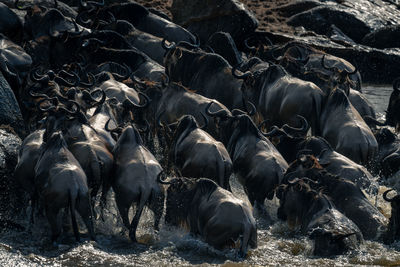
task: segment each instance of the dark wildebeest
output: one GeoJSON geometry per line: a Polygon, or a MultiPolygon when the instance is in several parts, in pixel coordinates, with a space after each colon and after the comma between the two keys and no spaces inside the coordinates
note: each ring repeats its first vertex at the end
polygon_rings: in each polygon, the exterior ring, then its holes
{"type": "Polygon", "coordinates": [[[357,226],[348,218],[336,209],[334,205],[329,198],[324,194],[311,189],[304,179],[297,178],[284,185],[281,185],[278,189],[277,195],[280,200],[280,206],[278,210],[278,218],[287,222],[289,227],[292,229],[300,228],[301,233],[309,235],[314,241],[314,255],[323,256],[328,256],[341,254],[351,250],[357,249],[363,240],[362,234],[357,226]]]}
{"type": "Polygon", "coordinates": [[[111,185],[115,193],[115,199],[124,224],[129,230],[129,235],[132,241],[136,243],[136,231],[144,206],[148,205],[150,209],[154,212],[154,228],[158,230],[160,219],[163,213],[164,201],[164,191],[161,185],[157,183],[157,177],[162,171],[162,167],[148,149],[143,146],[143,142],[137,129],[133,125],[125,127],[114,148],[113,152],[115,159],[111,183],[103,188],[102,200],[104,203],[108,191],[111,185]],[[131,223],[129,222],[128,213],[133,203],[137,203],[136,212],[131,223]]]}
{"type": "Polygon", "coordinates": [[[365,189],[370,189],[371,181],[373,177],[369,171],[363,166],[355,162],[343,155],[334,151],[330,144],[323,137],[314,136],[306,137],[306,132],[297,131],[296,128],[285,125],[281,129],[274,127],[272,128],[276,129],[269,132],[268,137],[271,137],[275,145],[278,150],[286,160],[288,162],[293,162],[300,151],[305,150],[319,159],[320,164],[325,167],[328,172],[353,182],[359,187],[365,189]]]}
{"type": "MultiPolygon", "coordinates": [[[[227,148],[233,162],[234,172],[242,186],[249,199],[250,203],[266,215],[268,217],[268,213],[265,208],[264,203],[266,198],[271,200],[274,195],[275,189],[280,183],[288,165],[284,159],[269,140],[261,133],[249,116],[238,110],[233,110],[233,116],[222,115],[226,119],[224,126],[221,130],[221,139],[227,148]]],[[[207,111],[210,116],[220,116],[220,114],[207,111]]]]}
{"type": "Polygon", "coordinates": [[[391,126],[395,128],[396,132],[400,132],[400,118],[398,114],[400,113],[400,78],[397,78],[393,83],[393,90],[390,96],[388,106],[386,113],[386,118],[385,122],[380,122],[376,120],[373,118],[368,118],[367,122],[368,121],[371,124],[373,124],[381,126],[391,126]]]}
{"type": "Polygon", "coordinates": [[[389,128],[381,128],[375,132],[375,136],[379,145],[379,150],[377,156],[376,162],[377,164],[376,168],[376,172],[383,174],[386,178],[394,174],[399,170],[400,166],[400,140],[396,133],[392,132],[389,128]]]}
{"type": "Polygon", "coordinates": [[[266,68],[253,72],[248,71],[244,74],[236,74],[233,68],[234,75],[239,79],[244,79],[242,89],[244,97],[251,102],[256,104],[257,110],[263,119],[268,119],[271,124],[281,126],[286,123],[294,125],[297,123],[296,115],[301,115],[310,123],[313,133],[319,134],[319,122],[324,101],[325,96],[321,89],[313,83],[304,81],[294,77],[287,73],[283,67],[276,65],[272,65],[266,68]]]}
{"type": "Polygon", "coordinates": [[[278,56],[279,54],[278,50],[280,50],[282,56],[278,58],[280,64],[294,76],[304,80],[313,82],[323,90],[327,94],[329,94],[331,88],[336,87],[331,83],[340,84],[343,90],[351,88],[361,92],[361,75],[351,63],[343,59],[326,53],[311,47],[307,45],[296,42],[290,42],[280,49],[275,47],[273,55],[278,56]]]}
{"type": "Polygon", "coordinates": [[[165,219],[166,223],[176,226],[185,226],[189,228],[190,232],[201,236],[208,243],[218,249],[222,249],[227,246],[233,246],[236,240],[241,240],[239,256],[245,257],[249,246],[252,248],[257,248],[257,231],[255,219],[253,217],[251,207],[245,202],[237,198],[230,192],[218,186],[214,181],[204,178],[196,180],[185,178],[175,178],[168,182],[159,180],[161,183],[170,184],[167,191],[166,214],[165,219]]]}
{"type": "Polygon", "coordinates": [[[208,178],[215,181],[220,186],[225,189],[230,191],[229,179],[232,172],[232,161],[226,149],[222,143],[217,141],[202,129],[207,125],[207,119],[204,127],[199,127],[195,118],[190,115],[185,115],[177,121],[177,126],[170,143],[170,157],[175,165],[179,169],[181,174],[186,177],[197,178],[208,178]]]}
{"type": "Polygon", "coordinates": [[[370,202],[361,190],[352,182],[341,178],[341,177],[333,175],[322,168],[317,159],[311,155],[300,155],[297,160],[290,165],[284,177],[283,184],[295,177],[307,177],[315,183],[310,182],[310,185],[313,189],[318,190],[322,189],[324,193],[331,198],[337,209],[354,222],[359,228],[363,234],[364,238],[370,240],[378,240],[386,230],[387,220],[379,210],[374,206],[370,202]]]}
{"type": "MultiPolygon", "coordinates": [[[[175,122],[184,115],[191,115],[199,122],[205,120],[201,114],[205,112],[207,108],[213,112],[223,113],[227,116],[231,115],[230,111],[222,104],[216,100],[210,99],[198,94],[197,94],[177,83],[171,82],[166,87],[152,88],[148,87],[145,93],[152,91],[151,95],[153,96],[151,105],[156,106],[154,118],[160,118],[163,123],[167,124],[175,122]],[[157,90],[158,97],[157,98],[155,90],[157,90]]],[[[205,130],[216,139],[218,139],[217,128],[218,119],[213,120],[213,117],[207,116],[207,120],[211,122],[206,125],[205,130]]]]}
{"type": "Polygon", "coordinates": [[[167,50],[164,59],[164,64],[166,73],[173,82],[181,82],[184,86],[189,88],[199,94],[211,99],[215,99],[222,103],[229,109],[239,108],[243,110],[243,102],[241,89],[242,81],[234,78],[231,72],[231,67],[227,61],[221,56],[214,53],[207,53],[199,49],[188,49],[187,46],[171,44],[170,46],[164,45],[167,50]]]}
{"type": "MultiPolygon", "coordinates": [[[[75,216],[75,209],[80,214],[89,232],[91,239],[95,240],[92,211],[90,204],[89,190],[87,184],[86,176],[79,163],[68,149],[65,141],[61,132],[56,132],[50,135],[51,126],[49,126],[44,137],[45,142],[42,147],[42,151],[35,168],[35,186],[39,196],[43,199],[46,213],[52,231],[52,235],[51,239],[54,244],[57,240],[61,232],[61,218],[59,213],[62,208],[69,208],[71,216],[73,228],[76,240],[79,241],[79,232],[77,222],[75,216]]],[[[47,124],[51,125],[53,123],[50,118],[47,124]]]]}
{"type": "Polygon", "coordinates": [[[399,215],[400,217],[400,196],[398,195],[397,195],[391,199],[387,197],[387,194],[391,191],[395,191],[392,189],[388,189],[390,190],[385,191],[383,195],[383,197],[386,201],[390,202],[391,208],[391,216],[389,220],[389,223],[386,235],[384,239],[385,244],[390,244],[397,240],[399,240],[400,238],[399,224],[400,220],[399,215]]]}
{"type": "Polygon", "coordinates": [[[159,37],[168,39],[169,41],[176,42],[185,41],[193,44],[196,39],[195,36],[182,27],[170,21],[155,14],[139,4],[134,2],[128,3],[119,3],[103,8],[94,16],[108,18],[110,13],[117,17],[115,19],[129,21],[133,26],[139,30],[159,37]]]}
{"type": "Polygon", "coordinates": [[[370,164],[378,151],[378,144],[371,130],[351,104],[343,91],[339,89],[336,89],[329,95],[321,114],[319,123],[322,137],[326,139],[332,146],[334,150],[346,156],[355,162],[361,164],[366,165],[370,164]]]}

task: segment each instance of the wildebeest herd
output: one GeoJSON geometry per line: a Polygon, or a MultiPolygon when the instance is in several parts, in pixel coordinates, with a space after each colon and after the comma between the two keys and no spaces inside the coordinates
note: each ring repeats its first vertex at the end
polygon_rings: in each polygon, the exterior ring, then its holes
{"type": "Polygon", "coordinates": [[[314,239],[314,254],[322,256],[336,255],[358,247],[366,239],[390,243],[400,238],[400,196],[389,198],[387,190],[382,197],[393,205],[389,222],[365,195],[378,195],[378,189],[371,179],[379,174],[381,184],[400,169],[400,139],[387,125],[400,129],[400,79],[394,82],[385,122],[377,121],[373,107],[362,94],[361,75],[349,62],[296,42],[273,46],[262,33],[255,32],[234,41],[228,33],[216,32],[202,45],[197,37],[174,23],[162,12],[144,7],[132,1],[108,5],[101,1],[44,1],[34,4],[17,0],[12,7],[1,4],[0,12],[8,21],[2,25],[0,69],[15,93],[30,134],[23,140],[14,174],[15,179],[29,195],[33,221],[36,209],[43,209],[51,228],[51,241],[56,245],[62,232],[62,211],[70,215],[76,240],[80,239],[76,210],[87,227],[91,239],[96,240],[94,220],[100,220],[103,214],[94,214],[94,206],[99,204],[101,212],[106,208],[109,192],[112,187],[119,213],[132,241],[136,243],[136,231],[144,206],[154,211],[154,228],[158,229],[161,218],[165,213],[165,223],[184,228],[218,249],[239,245],[238,255],[244,257],[249,249],[257,246],[257,227],[252,208],[259,210],[256,214],[274,223],[264,200],[279,198],[278,219],[287,221],[288,227],[314,239]],[[248,197],[250,205],[231,193],[230,180],[232,174],[236,176],[248,197]],[[129,220],[129,210],[134,203],[136,207],[133,219],[129,220]],[[97,195],[101,195],[99,203],[95,201],[97,195]]]}

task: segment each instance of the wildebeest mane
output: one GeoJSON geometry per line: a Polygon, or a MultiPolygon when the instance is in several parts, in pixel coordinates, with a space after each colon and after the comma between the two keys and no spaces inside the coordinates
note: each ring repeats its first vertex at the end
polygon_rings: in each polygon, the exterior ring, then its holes
{"type": "Polygon", "coordinates": [[[337,88],[333,90],[329,96],[328,102],[334,107],[341,107],[346,108],[348,107],[350,103],[349,100],[344,91],[338,88],[337,88]]]}
{"type": "Polygon", "coordinates": [[[232,156],[234,152],[235,145],[238,139],[248,133],[250,133],[256,136],[262,140],[267,141],[267,139],[260,131],[253,121],[248,115],[244,114],[240,115],[235,119],[238,119],[238,123],[231,136],[228,143],[227,148],[227,149],[232,156]]]}

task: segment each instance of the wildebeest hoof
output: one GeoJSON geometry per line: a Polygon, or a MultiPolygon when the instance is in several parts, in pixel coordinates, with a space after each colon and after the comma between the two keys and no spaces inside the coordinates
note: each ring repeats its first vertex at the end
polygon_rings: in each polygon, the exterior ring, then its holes
{"type": "Polygon", "coordinates": [[[247,255],[247,253],[243,251],[238,251],[238,254],[237,255],[239,259],[245,259],[247,255]]]}
{"type": "Polygon", "coordinates": [[[133,243],[137,243],[137,240],[135,234],[131,234],[130,232],[129,236],[131,240],[133,243]]]}

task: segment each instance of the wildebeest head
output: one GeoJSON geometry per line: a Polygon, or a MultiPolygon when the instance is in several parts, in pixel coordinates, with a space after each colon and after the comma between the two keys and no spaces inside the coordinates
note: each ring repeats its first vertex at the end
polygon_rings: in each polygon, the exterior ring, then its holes
{"type": "Polygon", "coordinates": [[[389,144],[393,142],[397,139],[397,135],[387,128],[382,128],[376,131],[378,132],[375,133],[375,137],[379,145],[389,144]]]}
{"type": "Polygon", "coordinates": [[[218,185],[213,181],[209,179],[203,178],[198,179],[180,178],[175,178],[169,182],[170,185],[167,191],[166,212],[165,221],[169,224],[179,226],[190,226],[186,224],[188,224],[187,217],[190,212],[195,212],[192,210],[192,206],[200,204],[195,202],[200,200],[200,198],[208,198],[209,195],[217,189],[218,185]]]}
{"type": "Polygon", "coordinates": [[[400,77],[393,82],[393,90],[390,96],[388,107],[386,113],[386,124],[390,126],[395,127],[397,132],[400,131],[400,115],[399,117],[400,111],[400,77]]]}
{"type": "Polygon", "coordinates": [[[396,195],[396,196],[392,198],[388,198],[387,194],[392,191],[394,190],[392,189],[388,189],[390,190],[385,191],[383,195],[383,198],[391,204],[391,217],[389,221],[388,229],[384,241],[387,243],[391,243],[395,241],[400,239],[400,195],[396,195]]]}
{"type": "Polygon", "coordinates": [[[301,227],[305,216],[313,200],[317,195],[316,191],[311,190],[310,186],[302,179],[295,179],[287,184],[281,185],[277,190],[277,195],[280,199],[280,207],[278,208],[277,215],[280,220],[288,221],[288,225],[291,229],[295,229],[297,227],[301,227]]]}
{"type": "Polygon", "coordinates": [[[296,160],[290,164],[282,180],[282,184],[285,183],[296,177],[307,177],[317,182],[322,174],[323,167],[319,164],[318,160],[315,156],[307,154],[303,154],[300,150],[296,160]]]}

